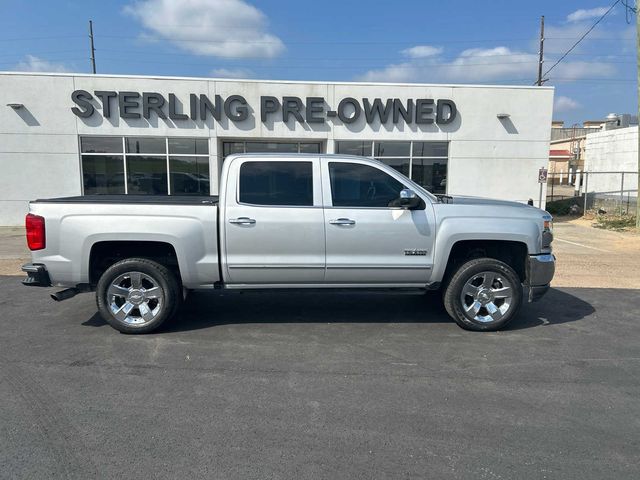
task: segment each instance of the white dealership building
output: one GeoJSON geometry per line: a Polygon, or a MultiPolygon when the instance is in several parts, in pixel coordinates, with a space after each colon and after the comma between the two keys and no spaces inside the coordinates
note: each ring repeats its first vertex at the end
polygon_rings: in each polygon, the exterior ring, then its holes
{"type": "Polygon", "coordinates": [[[553,89],[548,87],[276,81],[9,72],[0,74],[0,225],[21,225],[30,200],[39,198],[112,193],[170,195],[217,194],[219,174],[226,155],[241,152],[283,152],[356,154],[374,157],[389,164],[434,193],[473,195],[526,202],[539,199],[538,170],[548,162],[553,89]]]}

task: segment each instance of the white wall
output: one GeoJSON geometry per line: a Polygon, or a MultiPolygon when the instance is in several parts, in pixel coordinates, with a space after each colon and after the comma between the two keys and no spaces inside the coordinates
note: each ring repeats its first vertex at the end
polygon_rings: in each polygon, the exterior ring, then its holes
{"type": "Polygon", "coordinates": [[[585,169],[589,174],[587,189],[591,192],[619,192],[623,186],[626,196],[627,192],[632,197],[637,197],[638,181],[638,126],[609,130],[586,135],[585,169]],[[631,172],[624,175],[624,185],[621,181],[621,174],[607,173],[591,173],[593,172],[631,172]]]}
{"type": "MultiPolygon", "coordinates": [[[[547,164],[548,156],[553,89],[543,87],[468,86],[219,80],[206,79],[107,76],[72,74],[40,74],[0,73],[0,182],[0,225],[22,224],[29,199],[80,194],[81,185],[78,135],[209,136],[212,181],[219,168],[217,147],[219,138],[317,139],[326,143],[329,152],[337,139],[385,140],[449,141],[448,193],[484,196],[526,202],[529,198],[538,199],[537,170],[547,164]],[[261,95],[309,97],[316,96],[324,97],[330,109],[336,109],[340,100],[346,96],[354,97],[415,99],[419,98],[452,99],[458,107],[458,119],[449,125],[384,124],[367,124],[363,115],[358,122],[346,125],[335,117],[322,124],[300,124],[292,118],[286,123],[270,120],[262,124],[259,111],[261,95]],[[219,124],[210,118],[206,121],[149,119],[122,120],[116,113],[107,120],[98,112],[88,119],[77,118],[71,111],[71,92],[78,90],[154,91],[162,94],[175,93],[188,111],[188,93],[205,93],[212,100],[217,93],[225,97],[234,94],[243,95],[254,111],[249,120],[235,124],[224,118],[219,124]],[[14,110],[4,105],[15,102],[25,104],[24,109],[14,110]],[[508,120],[498,120],[497,113],[509,113],[508,120]]],[[[93,104],[100,110],[100,101],[93,104]]]]}

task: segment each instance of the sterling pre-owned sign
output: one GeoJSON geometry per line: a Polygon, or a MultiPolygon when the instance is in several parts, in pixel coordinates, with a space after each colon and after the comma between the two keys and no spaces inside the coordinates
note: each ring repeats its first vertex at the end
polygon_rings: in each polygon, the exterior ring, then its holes
{"type": "MultiPolygon", "coordinates": [[[[312,124],[326,122],[328,118],[337,118],[345,124],[354,123],[363,117],[369,125],[377,120],[384,124],[390,121],[396,125],[401,119],[408,124],[433,124],[444,125],[453,122],[457,115],[457,108],[453,100],[424,98],[403,100],[398,98],[380,99],[344,97],[333,110],[322,97],[306,97],[305,101],[296,96],[286,96],[279,98],[272,96],[261,96],[259,109],[261,122],[272,120],[287,122],[292,116],[298,122],[312,124]]],[[[166,96],[153,92],[111,91],[96,91],[92,94],[84,90],[77,90],[72,93],[72,101],[78,106],[71,108],[74,114],[82,118],[89,118],[96,112],[95,101],[102,103],[102,115],[107,118],[117,114],[121,119],[150,119],[153,112],[160,119],[205,121],[210,115],[217,121],[221,120],[223,114],[232,122],[241,122],[248,119],[253,110],[242,95],[233,95],[225,98],[216,94],[213,100],[203,94],[189,94],[188,102],[183,103],[172,92],[166,96]]]]}

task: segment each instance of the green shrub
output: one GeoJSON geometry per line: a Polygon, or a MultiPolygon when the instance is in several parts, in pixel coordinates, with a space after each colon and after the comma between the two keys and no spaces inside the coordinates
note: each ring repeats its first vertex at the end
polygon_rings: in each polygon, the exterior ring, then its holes
{"type": "Polygon", "coordinates": [[[580,197],[574,197],[570,198],[567,198],[551,202],[547,202],[545,209],[552,215],[561,216],[565,216],[571,214],[570,210],[573,205],[578,205],[580,215],[582,212],[582,210],[580,197]]]}

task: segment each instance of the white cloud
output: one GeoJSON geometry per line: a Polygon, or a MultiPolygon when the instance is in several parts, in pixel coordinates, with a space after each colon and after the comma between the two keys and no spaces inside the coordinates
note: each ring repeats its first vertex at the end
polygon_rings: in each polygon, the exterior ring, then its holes
{"type": "MultiPolygon", "coordinates": [[[[461,51],[452,58],[442,55],[443,50],[429,45],[419,45],[402,50],[398,61],[382,68],[369,70],[358,78],[367,81],[401,82],[494,83],[512,83],[533,84],[537,76],[538,54],[538,41],[533,33],[531,43],[521,48],[498,46],[491,48],[473,48],[461,51]]],[[[606,55],[597,55],[593,53],[613,47],[617,53],[636,52],[636,26],[616,26],[613,30],[604,23],[596,28],[560,63],[548,74],[549,83],[578,81],[584,79],[615,78],[622,67],[606,55]]],[[[548,24],[545,29],[545,54],[543,73],[553,66],[562,53],[566,52],[589,28],[593,17],[603,15],[601,9],[577,10],[568,16],[568,21],[560,24],[548,24]]]]}
{"type": "Polygon", "coordinates": [[[55,72],[57,73],[70,71],[64,64],[60,63],[51,62],[32,55],[26,55],[25,59],[17,64],[13,69],[17,71],[34,72],[55,72]]]}
{"type": "Polygon", "coordinates": [[[609,7],[597,7],[590,9],[580,9],[573,12],[567,16],[567,22],[579,22],[592,19],[596,19],[606,13],[609,7]]]}
{"type": "MultiPolygon", "coordinates": [[[[565,60],[556,66],[549,75],[552,82],[554,78],[565,80],[578,80],[584,78],[608,78],[612,77],[616,74],[617,70],[613,64],[595,61],[569,61],[565,60]]],[[[547,63],[547,66],[552,66],[547,63]]]]}
{"type": "Polygon", "coordinates": [[[251,70],[242,68],[219,68],[213,69],[210,73],[211,77],[224,78],[229,78],[244,79],[253,77],[253,73],[251,70]]]}
{"type": "Polygon", "coordinates": [[[284,51],[284,44],[278,37],[267,32],[268,20],[263,12],[242,0],[138,0],[124,8],[124,12],[136,18],[147,30],[145,34],[170,41],[184,50],[196,54],[227,58],[250,57],[261,57],[272,58],[284,51]]]}
{"type": "Polygon", "coordinates": [[[453,60],[447,61],[432,58],[422,59],[414,59],[404,62],[390,65],[382,69],[368,71],[361,78],[366,81],[413,82],[475,82],[505,80],[512,81],[520,79],[535,79],[537,55],[513,50],[503,46],[487,49],[475,48],[462,51],[453,60]]]}
{"type": "Polygon", "coordinates": [[[402,55],[412,58],[421,58],[430,57],[438,55],[442,53],[443,49],[442,47],[437,47],[426,45],[419,45],[401,51],[402,55]]]}
{"type": "MultiPolygon", "coordinates": [[[[441,58],[413,59],[403,62],[389,65],[382,69],[370,70],[359,78],[364,81],[399,82],[419,82],[432,83],[441,82],[462,83],[487,82],[524,83],[533,84],[537,76],[538,54],[512,50],[504,46],[486,49],[475,48],[462,51],[454,59],[447,61],[441,58]]],[[[565,60],[556,66],[549,76],[553,79],[572,80],[579,80],[583,78],[606,78],[615,76],[617,72],[615,66],[609,63],[594,61],[573,61],[565,60]]],[[[552,60],[548,59],[544,66],[550,68],[552,60]]]]}
{"type": "Polygon", "coordinates": [[[554,113],[560,113],[575,110],[581,107],[580,103],[569,97],[565,96],[559,96],[555,98],[554,107],[554,113]]]}

